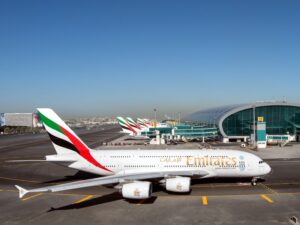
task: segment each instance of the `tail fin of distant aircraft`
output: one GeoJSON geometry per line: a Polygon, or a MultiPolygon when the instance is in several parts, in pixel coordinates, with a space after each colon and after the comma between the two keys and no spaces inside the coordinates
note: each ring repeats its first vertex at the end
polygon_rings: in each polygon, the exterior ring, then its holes
{"type": "Polygon", "coordinates": [[[146,125],[150,128],[154,127],[153,122],[148,119],[142,119],[145,124],[148,124],[146,125]]]}
{"type": "Polygon", "coordinates": [[[122,128],[122,131],[125,133],[132,134],[130,135],[135,135],[137,133],[129,124],[123,117],[117,117],[117,120],[119,124],[122,128]]]}
{"type": "Polygon", "coordinates": [[[38,110],[38,114],[47,132],[58,155],[74,153],[74,152],[80,155],[84,159],[92,165],[109,172],[112,172],[102,165],[92,156],[91,151],[87,145],[69,128],[66,124],[52,109],[44,108],[40,108],[36,110],[38,110]]]}
{"type": "Polygon", "coordinates": [[[151,127],[149,124],[145,123],[145,121],[139,118],[137,118],[137,122],[139,126],[143,128],[147,128],[151,127]]]}
{"type": "Polygon", "coordinates": [[[126,121],[128,122],[130,126],[134,128],[135,130],[140,131],[141,129],[141,128],[132,118],[128,117],[126,117],[126,121]]]}

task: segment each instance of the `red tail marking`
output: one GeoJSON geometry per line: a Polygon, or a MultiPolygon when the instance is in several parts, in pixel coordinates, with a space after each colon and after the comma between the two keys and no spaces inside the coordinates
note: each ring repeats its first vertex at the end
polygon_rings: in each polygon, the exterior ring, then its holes
{"type": "Polygon", "coordinates": [[[126,122],[127,127],[133,132],[136,134],[138,133],[131,127],[129,123],[126,122]]]}
{"type": "Polygon", "coordinates": [[[100,168],[107,171],[111,172],[113,172],[102,165],[97,161],[96,161],[90,153],[89,149],[79,140],[73,135],[68,131],[62,127],[60,126],[59,126],[64,133],[70,140],[78,150],[81,156],[87,160],[87,161],[100,168]]]}

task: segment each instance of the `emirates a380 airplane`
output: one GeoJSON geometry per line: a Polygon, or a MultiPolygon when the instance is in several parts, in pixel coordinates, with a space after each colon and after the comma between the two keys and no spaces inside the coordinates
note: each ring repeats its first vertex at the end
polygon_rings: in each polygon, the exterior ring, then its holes
{"type": "Polygon", "coordinates": [[[230,150],[92,150],[76,135],[52,109],[38,108],[39,117],[48,133],[56,151],[56,155],[47,155],[45,160],[41,161],[57,163],[75,169],[99,175],[99,177],[91,179],[50,186],[28,190],[16,185],[19,191],[19,197],[22,198],[25,194],[33,192],[56,192],[95,186],[112,184],[119,189],[124,198],[133,199],[145,199],[151,197],[152,193],[152,180],[158,181],[165,186],[166,190],[172,192],[190,192],[191,188],[191,179],[201,179],[215,177],[246,178],[252,178],[252,184],[255,185],[258,178],[267,174],[271,171],[270,166],[260,158],[252,154],[240,151],[230,150]]]}

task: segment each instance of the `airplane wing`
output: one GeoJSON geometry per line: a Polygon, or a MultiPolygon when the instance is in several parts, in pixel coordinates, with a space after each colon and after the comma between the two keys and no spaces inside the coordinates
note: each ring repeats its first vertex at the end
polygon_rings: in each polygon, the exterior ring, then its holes
{"type": "Polygon", "coordinates": [[[120,174],[90,179],[79,181],[63,184],[44,187],[35,189],[27,190],[17,185],[15,186],[19,191],[19,197],[21,198],[28,193],[37,192],[56,192],[76,189],[88,187],[104,185],[109,184],[121,183],[128,182],[136,180],[142,180],[160,178],[165,178],[171,176],[197,176],[202,178],[214,176],[208,172],[204,170],[199,172],[199,170],[195,171],[190,170],[190,171],[155,172],[125,174],[119,175],[120,174]]]}

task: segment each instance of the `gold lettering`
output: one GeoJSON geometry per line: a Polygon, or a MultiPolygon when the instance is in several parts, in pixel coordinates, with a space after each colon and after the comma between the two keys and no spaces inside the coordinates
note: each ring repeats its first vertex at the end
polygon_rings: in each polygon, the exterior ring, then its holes
{"type": "Polygon", "coordinates": [[[221,164],[219,156],[218,158],[214,158],[214,165],[216,166],[220,166],[221,164]]]}
{"type": "Polygon", "coordinates": [[[189,156],[185,158],[187,158],[186,164],[187,166],[192,165],[193,165],[194,159],[195,158],[189,156]]]}
{"type": "Polygon", "coordinates": [[[233,166],[236,166],[237,165],[237,161],[236,157],[232,157],[233,166]]]}

